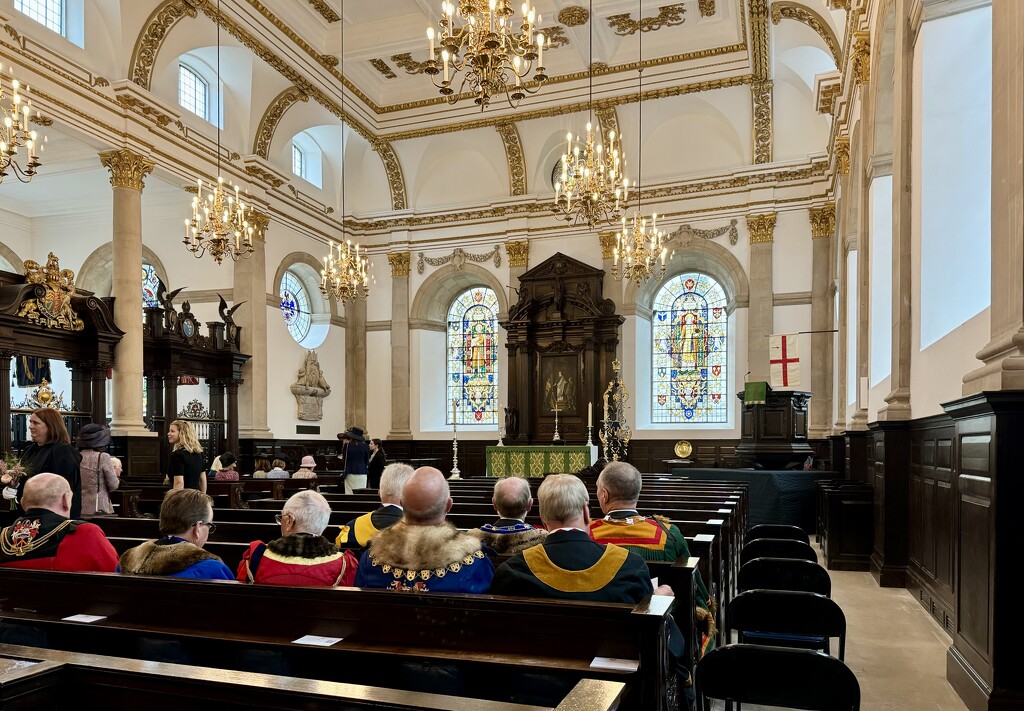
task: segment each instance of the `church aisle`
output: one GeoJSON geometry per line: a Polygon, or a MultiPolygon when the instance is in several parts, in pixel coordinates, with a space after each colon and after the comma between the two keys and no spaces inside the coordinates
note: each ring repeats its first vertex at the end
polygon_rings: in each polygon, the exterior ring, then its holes
{"type": "MultiPolygon", "coordinates": [[[[946,652],[952,641],[904,588],[879,588],[868,572],[829,571],[833,585],[833,597],[843,609],[847,618],[848,632],[846,661],[858,677],[862,696],[861,711],[966,711],[967,707],[945,679],[946,652]]],[[[744,705],[744,711],[758,711],[766,707],[744,705]]],[[[714,711],[722,711],[724,704],[716,702],[714,711]]],[[[821,563],[820,547],[815,545],[821,563]]],[[[836,650],[833,640],[833,655],[836,650]]]]}

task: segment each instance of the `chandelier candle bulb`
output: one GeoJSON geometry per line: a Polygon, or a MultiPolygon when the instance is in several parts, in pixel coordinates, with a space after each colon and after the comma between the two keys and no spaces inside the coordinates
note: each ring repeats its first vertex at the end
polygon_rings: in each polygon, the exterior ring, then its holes
{"type": "Polygon", "coordinates": [[[435,33],[433,27],[427,27],[427,35],[429,43],[429,58],[433,60],[435,52],[434,39],[435,33]]]}

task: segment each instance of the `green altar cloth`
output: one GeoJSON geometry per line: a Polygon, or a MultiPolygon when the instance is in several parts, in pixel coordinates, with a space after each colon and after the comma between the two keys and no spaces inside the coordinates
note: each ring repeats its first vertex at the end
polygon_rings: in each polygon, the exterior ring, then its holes
{"type": "Polygon", "coordinates": [[[539,446],[487,446],[486,451],[486,475],[494,477],[541,477],[549,473],[574,473],[592,465],[596,457],[597,448],[585,446],[539,446]]]}

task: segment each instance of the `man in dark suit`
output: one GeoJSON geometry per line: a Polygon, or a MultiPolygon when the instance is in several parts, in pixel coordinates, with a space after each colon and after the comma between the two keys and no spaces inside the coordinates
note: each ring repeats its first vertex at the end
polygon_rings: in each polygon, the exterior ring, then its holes
{"type": "Polygon", "coordinates": [[[402,463],[394,463],[387,466],[382,474],[378,491],[382,506],[374,511],[360,516],[341,527],[335,542],[340,549],[362,550],[367,546],[371,538],[378,532],[402,520],[403,510],[401,503],[402,489],[415,470],[409,465],[402,463]]]}

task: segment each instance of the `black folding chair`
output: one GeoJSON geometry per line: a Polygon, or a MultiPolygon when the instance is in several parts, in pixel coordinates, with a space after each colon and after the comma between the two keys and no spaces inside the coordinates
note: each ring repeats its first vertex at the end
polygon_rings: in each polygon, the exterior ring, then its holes
{"type": "Polygon", "coordinates": [[[831,593],[831,580],[827,570],[817,563],[805,560],[767,557],[754,559],[741,566],[738,576],[738,588],[740,592],[757,589],[792,590],[818,593],[830,597],[831,593]]]}
{"type": "Polygon", "coordinates": [[[745,541],[749,542],[753,540],[764,538],[783,539],[797,540],[809,544],[809,536],[802,528],[793,525],[779,524],[758,524],[749,528],[745,535],[745,541]]]}
{"type": "Polygon", "coordinates": [[[742,644],[731,644],[708,652],[697,664],[694,677],[698,711],[712,711],[711,699],[812,711],[860,711],[860,690],[855,674],[840,660],[817,651],[742,644]]]}
{"type": "Polygon", "coordinates": [[[838,657],[841,661],[845,659],[846,621],[844,613],[836,602],[822,594],[798,591],[757,589],[743,592],[729,602],[727,612],[728,630],[737,630],[737,642],[819,650],[830,653],[830,638],[835,637],[839,640],[838,657]]]}
{"type": "Polygon", "coordinates": [[[817,563],[817,555],[813,548],[806,542],[789,539],[761,538],[746,543],[740,551],[740,566],[755,558],[766,557],[801,559],[817,563]]]}

